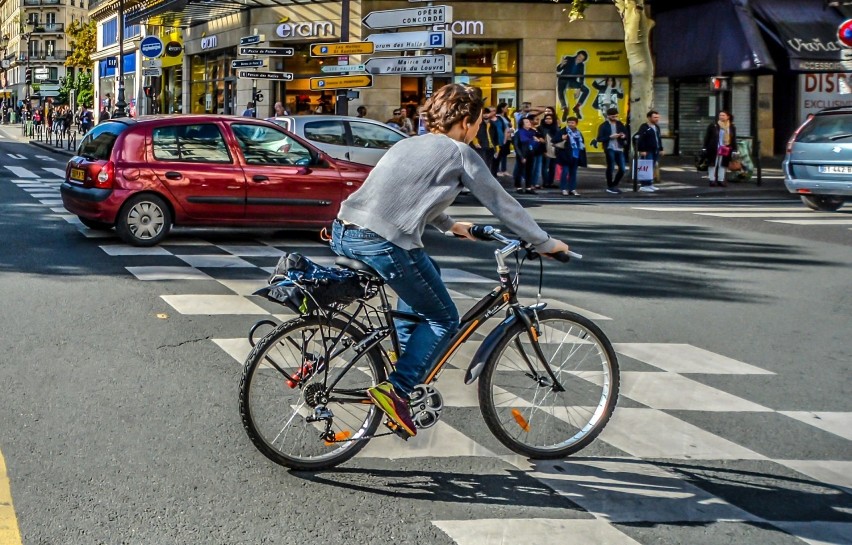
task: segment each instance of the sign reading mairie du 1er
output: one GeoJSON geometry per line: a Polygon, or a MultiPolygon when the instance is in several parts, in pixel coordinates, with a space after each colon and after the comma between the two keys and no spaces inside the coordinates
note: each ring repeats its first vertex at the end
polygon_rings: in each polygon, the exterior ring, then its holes
{"type": "Polygon", "coordinates": [[[410,8],[394,10],[375,11],[368,14],[363,18],[363,23],[367,28],[378,29],[441,24],[452,21],[452,6],[428,6],[420,8],[410,8]]]}
{"type": "Polygon", "coordinates": [[[370,74],[389,75],[412,74],[439,74],[452,71],[452,61],[453,57],[450,55],[426,55],[422,56],[400,57],[375,57],[370,59],[365,62],[365,68],[370,74]]]}
{"type": "Polygon", "coordinates": [[[294,48],[290,47],[239,47],[239,55],[257,55],[280,56],[294,56],[294,48]]]}
{"type": "Polygon", "coordinates": [[[292,81],[294,76],[293,73],[285,72],[268,72],[246,71],[238,71],[237,76],[241,78],[260,79],[281,80],[292,81]]]}

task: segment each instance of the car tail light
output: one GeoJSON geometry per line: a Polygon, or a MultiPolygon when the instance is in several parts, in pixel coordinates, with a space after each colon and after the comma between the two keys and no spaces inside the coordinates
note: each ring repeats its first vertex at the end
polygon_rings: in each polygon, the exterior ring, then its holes
{"type": "Polygon", "coordinates": [[[812,120],[813,116],[811,113],[807,118],[805,122],[800,125],[795,131],[790,138],[787,143],[786,149],[786,153],[789,155],[792,151],[792,147],[802,129],[812,120]]]}
{"type": "Polygon", "coordinates": [[[96,178],[95,186],[99,188],[113,188],[115,177],[115,166],[112,161],[108,161],[101,169],[96,178]]]}

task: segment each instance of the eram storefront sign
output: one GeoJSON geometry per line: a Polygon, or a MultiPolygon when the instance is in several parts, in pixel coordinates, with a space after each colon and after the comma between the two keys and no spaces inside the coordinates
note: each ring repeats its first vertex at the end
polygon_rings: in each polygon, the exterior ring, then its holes
{"type": "Polygon", "coordinates": [[[289,18],[284,17],[282,22],[276,28],[276,35],[281,38],[299,38],[320,37],[333,36],[335,33],[335,28],[333,22],[326,20],[297,22],[299,21],[289,21],[289,18]]]}

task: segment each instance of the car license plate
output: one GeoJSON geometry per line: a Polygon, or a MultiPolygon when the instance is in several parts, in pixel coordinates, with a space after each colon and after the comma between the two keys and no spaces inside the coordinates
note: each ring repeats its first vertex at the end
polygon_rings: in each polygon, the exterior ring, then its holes
{"type": "Polygon", "coordinates": [[[830,165],[819,165],[819,172],[825,174],[852,174],[852,166],[830,165]]]}
{"type": "Polygon", "coordinates": [[[85,179],[85,170],[81,169],[72,168],[70,174],[71,179],[80,181],[84,181],[85,179]]]}

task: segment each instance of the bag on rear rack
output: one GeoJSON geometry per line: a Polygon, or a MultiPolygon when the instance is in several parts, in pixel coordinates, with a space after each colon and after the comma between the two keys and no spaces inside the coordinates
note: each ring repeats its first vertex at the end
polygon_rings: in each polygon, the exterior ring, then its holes
{"type": "Polygon", "coordinates": [[[309,314],[319,309],[340,310],[356,300],[367,296],[365,287],[356,273],[348,269],[333,267],[326,267],[315,263],[306,257],[296,253],[290,253],[281,257],[268,281],[270,285],[257,291],[254,295],[261,295],[272,301],[283,304],[299,314],[309,314]]]}

